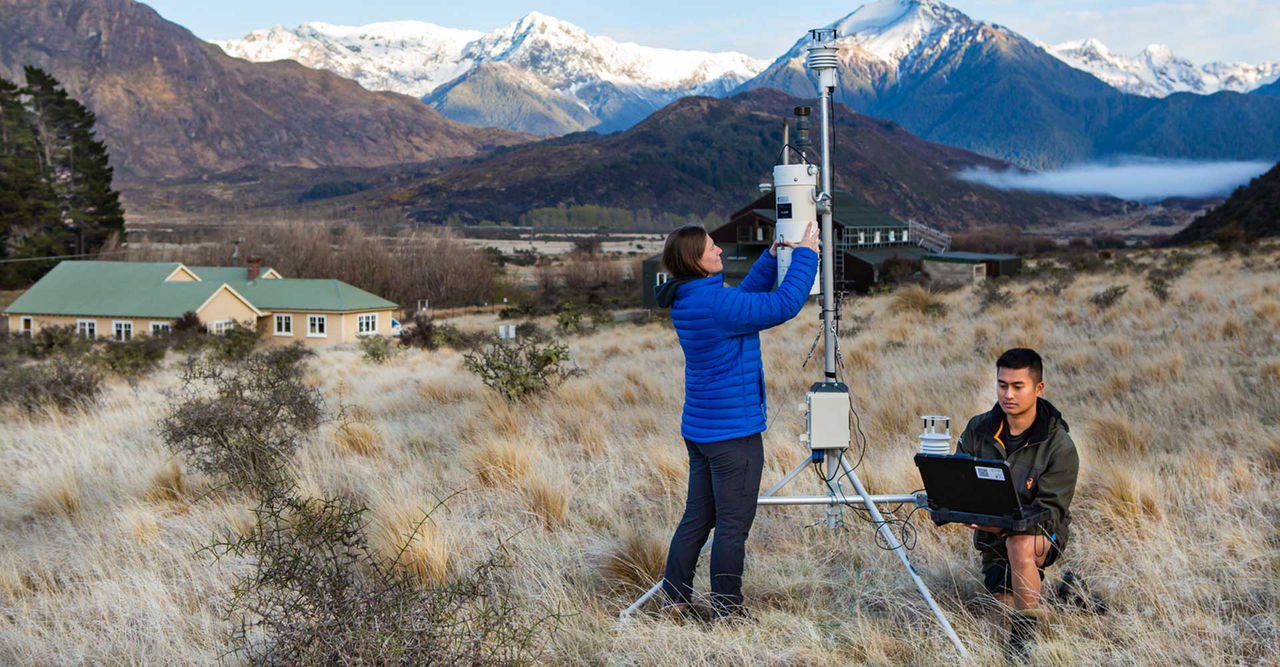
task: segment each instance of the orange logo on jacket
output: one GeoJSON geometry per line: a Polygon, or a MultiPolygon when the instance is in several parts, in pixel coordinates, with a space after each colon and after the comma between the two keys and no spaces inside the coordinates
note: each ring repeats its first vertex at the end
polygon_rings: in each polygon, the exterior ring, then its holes
{"type": "Polygon", "coordinates": [[[1033,484],[1033,478],[1029,477],[1026,482],[1026,486],[1029,491],[1032,488],[1033,484]]]}

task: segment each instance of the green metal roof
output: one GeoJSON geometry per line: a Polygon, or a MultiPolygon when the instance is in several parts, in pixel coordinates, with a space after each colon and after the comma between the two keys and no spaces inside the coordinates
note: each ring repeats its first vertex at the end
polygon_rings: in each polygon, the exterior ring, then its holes
{"type": "Polygon", "coordinates": [[[1014,255],[992,254],[972,252],[956,251],[951,252],[927,254],[922,258],[926,260],[959,263],[978,263],[988,261],[1000,261],[1017,260],[1021,258],[1014,255]]]}
{"type": "MultiPolygon", "coordinates": [[[[259,279],[248,281],[245,267],[187,267],[200,281],[164,281],[181,265],[173,262],[130,262],[62,261],[6,309],[5,313],[100,316],[175,318],[185,312],[197,309],[225,283],[260,310],[316,310],[345,311],[395,308],[397,304],[335,279],[259,279]]],[[[271,270],[263,266],[262,273],[271,270]]]]}

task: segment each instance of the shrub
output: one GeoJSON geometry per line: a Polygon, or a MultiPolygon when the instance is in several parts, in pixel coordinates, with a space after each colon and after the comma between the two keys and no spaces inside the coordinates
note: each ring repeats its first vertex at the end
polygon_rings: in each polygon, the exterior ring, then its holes
{"type": "Polygon", "coordinates": [[[487,338],[484,334],[462,332],[454,326],[445,324],[438,324],[424,315],[419,314],[414,316],[411,322],[402,327],[400,335],[400,342],[402,346],[433,350],[443,346],[448,346],[457,349],[469,349],[478,345],[487,338]]]}
{"type": "Polygon", "coordinates": [[[1100,310],[1106,310],[1110,308],[1120,301],[1127,291],[1128,287],[1120,285],[1114,285],[1095,293],[1089,298],[1089,302],[1100,310]]]}
{"type": "Polygon", "coordinates": [[[82,406],[96,399],[101,389],[102,377],[93,367],[65,357],[56,357],[46,361],[11,364],[0,367],[0,403],[15,405],[29,412],[35,412],[46,407],[51,406],[64,410],[82,406]]]}
{"type": "Polygon", "coordinates": [[[15,355],[39,359],[43,359],[57,354],[77,356],[90,348],[91,344],[78,336],[74,325],[42,327],[30,336],[13,336],[9,342],[10,349],[15,355]]]}
{"type": "Polygon", "coordinates": [[[479,376],[484,384],[496,391],[509,401],[517,401],[543,392],[566,378],[579,374],[580,370],[568,367],[569,349],[567,345],[555,342],[543,344],[530,340],[492,342],[483,349],[467,353],[463,359],[467,369],[479,376]]]}
{"type": "Polygon", "coordinates": [[[103,369],[124,377],[132,381],[153,371],[164,359],[169,342],[163,337],[153,336],[145,336],[126,341],[109,343],[94,350],[94,359],[103,369]]]}
{"type": "Polygon", "coordinates": [[[979,296],[982,307],[987,308],[999,306],[1004,307],[1012,306],[1014,302],[1014,297],[1010,291],[1001,287],[1001,283],[995,279],[987,279],[975,286],[974,290],[979,296]]]}
{"type": "Polygon", "coordinates": [[[583,313],[575,303],[571,302],[565,302],[560,304],[557,315],[557,327],[561,333],[579,333],[584,330],[583,313]]]}
{"type": "Polygon", "coordinates": [[[260,338],[255,328],[250,325],[233,327],[220,335],[215,335],[207,338],[213,359],[221,361],[238,361],[246,359],[258,345],[260,338]]]}
{"type": "Polygon", "coordinates": [[[397,351],[390,343],[390,339],[382,336],[374,335],[370,335],[360,338],[359,345],[364,359],[375,364],[380,364],[394,356],[397,351]]]}
{"type": "Polygon", "coordinates": [[[226,612],[233,619],[230,644],[248,664],[531,664],[539,657],[539,633],[550,634],[559,626],[559,614],[537,612],[538,606],[509,594],[511,557],[501,544],[470,570],[441,584],[424,586],[421,578],[399,563],[419,526],[415,526],[393,560],[384,558],[368,544],[366,508],[350,498],[302,499],[290,493],[271,493],[258,501],[254,525],[247,535],[231,537],[211,547],[215,555],[251,560],[252,568],[236,582],[226,612]]]}
{"type": "Polygon", "coordinates": [[[162,440],[173,453],[184,456],[195,470],[224,478],[234,488],[260,488],[282,484],[287,477],[284,471],[302,436],[314,430],[321,421],[321,399],[318,391],[303,384],[302,360],[314,354],[296,344],[253,354],[237,364],[228,366],[213,360],[191,360],[185,366],[181,387],[168,414],[161,420],[159,429],[162,440]]]}
{"type": "Polygon", "coordinates": [[[1170,297],[1171,293],[1170,289],[1181,273],[1180,271],[1166,268],[1153,268],[1148,271],[1146,278],[1146,283],[1148,288],[1155,297],[1162,303],[1167,302],[1170,297]]]}

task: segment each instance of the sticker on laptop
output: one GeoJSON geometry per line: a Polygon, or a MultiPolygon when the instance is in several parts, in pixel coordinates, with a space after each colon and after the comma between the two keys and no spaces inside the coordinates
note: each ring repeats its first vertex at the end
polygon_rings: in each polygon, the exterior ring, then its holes
{"type": "Polygon", "coordinates": [[[975,466],[975,471],[978,478],[999,481],[1005,480],[1005,476],[1002,468],[992,467],[975,466]]]}

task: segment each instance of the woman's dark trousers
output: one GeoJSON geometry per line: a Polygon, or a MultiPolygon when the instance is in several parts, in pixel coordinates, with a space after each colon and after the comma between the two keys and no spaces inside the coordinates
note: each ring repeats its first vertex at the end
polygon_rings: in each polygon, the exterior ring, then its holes
{"type": "Polygon", "coordinates": [[[715,532],[710,558],[711,605],[718,614],[730,613],[742,604],[741,586],[745,554],[745,543],[755,516],[764,457],[761,433],[750,436],[712,443],[696,443],[686,440],[690,463],[688,494],[684,515],[671,541],[662,587],[671,603],[688,603],[693,596],[692,584],[699,554],[713,528],[715,532]]]}

